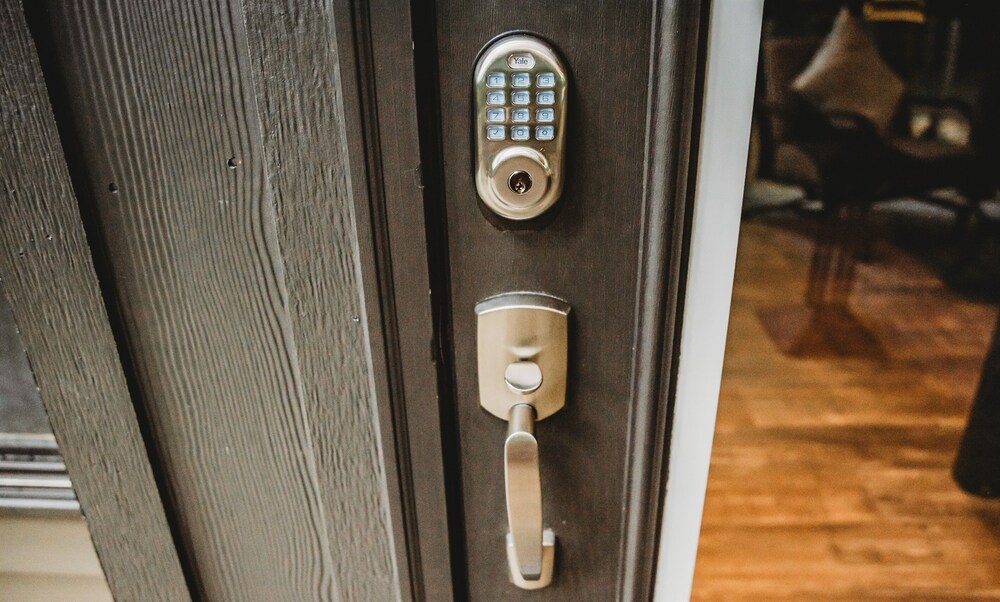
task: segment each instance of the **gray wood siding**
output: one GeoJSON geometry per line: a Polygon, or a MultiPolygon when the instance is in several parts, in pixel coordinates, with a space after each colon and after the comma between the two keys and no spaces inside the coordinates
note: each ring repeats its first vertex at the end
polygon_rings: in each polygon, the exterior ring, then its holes
{"type": "Polygon", "coordinates": [[[252,0],[245,2],[248,32],[268,176],[276,208],[279,245],[285,258],[292,321],[321,482],[325,495],[336,503],[329,507],[328,528],[344,600],[387,600],[409,590],[409,582],[396,573],[407,569],[405,561],[397,568],[394,558],[407,559],[404,537],[388,528],[393,519],[401,531],[402,516],[390,516],[389,491],[395,499],[399,494],[396,480],[386,480],[385,463],[395,475],[391,416],[383,416],[381,433],[374,374],[370,363],[368,311],[379,321],[379,304],[364,301],[354,197],[357,189],[349,174],[338,43],[332,2],[320,0],[311,2],[252,0]],[[385,455],[379,437],[385,437],[389,453],[385,455]]]}
{"type": "Polygon", "coordinates": [[[98,223],[139,389],[183,544],[202,598],[214,600],[394,599],[404,595],[394,557],[393,512],[380,445],[380,431],[360,285],[359,260],[336,89],[336,45],[329,6],[280,7],[222,2],[54,3],[49,6],[60,72],[72,94],[69,107],[89,186],[81,202],[98,223]]]}
{"type": "Polygon", "coordinates": [[[20,1],[0,1],[0,112],[2,135],[0,156],[0,277],[34,372],[34,376],[79,499],[112,593],[120,601],[141,600],[181,601],[190,598],[150,466],[99,288],[34,46],[26,27],[20,1]]]}

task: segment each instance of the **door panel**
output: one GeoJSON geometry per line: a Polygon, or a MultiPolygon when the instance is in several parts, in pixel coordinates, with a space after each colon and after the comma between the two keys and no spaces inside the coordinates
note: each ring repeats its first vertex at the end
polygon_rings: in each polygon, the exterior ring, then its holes
{"type": "MultiPolygon", "coordinates": [[[[655,198],[647,194],[647,104],[651,82],[649,65],[654,53],[654,5],[648,2],[567,6],[559,3],[442,1],[437,3],[438,60],[454,356],[466,561],[471,599],[518,599],[526,594],[509,583],[504,537],[507,531],[502,448],[508,424],[480,409],[476,360],[476,303],[490,296],[513,291],[537,291],[563,299],[571,305],[567,407],[536,425],[540,449],[544,521],[555,531],[558,541],[553,585],[532,595],[538,599],[609,599],[649,595],[645,585],[624,594],[624,583],[648,568],[637,547],[639,539],[655,539],[655,522],[645,523],[649,530],[634,538],[634,519],[656,505],[658,481],[639,483],[640,502],[632,502],[637,460],[648,460],[655,443],[646,427],[650,407],[664,405],[666,396],[635,397],[634,387],[660,391],[633,380],[637,331],[640,294],[646,294],[645,271],[640,265],[645,254],[665,254],[667,241],[680,230],[674,207],[685,202],[682,185],[655,198]],[[472,70],[479,52],[495,35],[522,29],[548,40],[562,56],[570,74],[564,193],[541,225],[499,227],[483,213],[475,191],[472,134],[472,70]],[[664,217],[652,241],[643,220],[646,214],[664,217]]],[[[670,103],[672,112],[652,132],[685,147],[690,141],[682,137],[690,122],[670,103]]],[[[699,12],[693,2],[688,21],[668,47],[674,58],[695,47],[699,12]]],[[[670,91],[689,95],[692,88],[677,60],[660,63],[670,91]]],[[[675,306],[668,295],[649,311],[671,313],[675,306]]],[[[656,335],[660,342],[673,338],[668,322],[656,335]]],[[[663,457],[658,458],[648,472],[658,474],[663,457]]],[[[674,155],[662,158],[687,166],[674,155]]],[[[653,372],[665,367],[657,359],[653,372]]]]}

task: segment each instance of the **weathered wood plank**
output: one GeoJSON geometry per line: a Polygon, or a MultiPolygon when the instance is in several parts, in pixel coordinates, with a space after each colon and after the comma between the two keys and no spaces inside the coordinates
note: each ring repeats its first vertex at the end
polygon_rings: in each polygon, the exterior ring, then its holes
{"type": "MultiPolygon", "coordinates": [[[[50,7],[62,70],[73,94],[71,106],[90,184],[91,206],[101,224],[139,385],[176,511],[182,539],[196,572],[202,596],[209,600],[382,598],[397,597],[385,489],[362,326],[354,322],[360,303],[351,240],[329,240],[350,230],[352,217],[339,196],[336,156],[323,165],[293,165],[294,136],[338,136],[335,120],[296,123],[294,113],[276,109],[275,98],[262,98],[270,148],[263,147],[243,10],[239,2],[176,1],[146,4],[110,2],[98,6],[54,3],[50,7]],[[280,196],[281,230],[267,171],[289,189],[280,196]],[[290,298],[280,240],[296,257],[287,276],[295,292],[290,298]],[[314,248],[289,239],[298,232],[307,236],[314,248]],[[314,252],[316,265],[302,265],[314,252]]],[[[275,92],[294,105],[292,85],[275,92]]],[[[259,72],[258,88],[270,89],[266,79],[277,74],[259,72]]],[[[281,23],[305,26],[296,11],[281,23]]],[[[322,96],[302,96],[300,100],[321,104],[322,96]]]]}
{"type": "Polygon", "coordinates": [[[0,1],[0,118],[3,122],[0,149],[0,276],[29,357],[40,393],[85,515],[110,588],[117,600],[185,600],[190,598],[141,435],[101,296],[32,40],[28,33],[19,1],[0,1]]]}
{"type": "MultiPolygon", "coordinates": [[[[343,46],[334,17],[350,22],[350,12],[337,13],[331,0],[307,2],[246,1],[247,24],[268,173],[277,209],[279,242],[285,261],[294,330],[325,499],[337,501],[329,514],[330,537],[345,600],[383,600],[412,597],[407,561],[406,537],[394,446],[396,434],[389,394],[387,358],[383,349],[383,312],[372,264],[362,265],[363,254],[374,254],[365,182],[351,179],[343,94],[341,72],[355,70],[352,62],[342,62],[338,49],[343,46]]],[[[423,259],[422,246],[413,259],[423,259]]]]}

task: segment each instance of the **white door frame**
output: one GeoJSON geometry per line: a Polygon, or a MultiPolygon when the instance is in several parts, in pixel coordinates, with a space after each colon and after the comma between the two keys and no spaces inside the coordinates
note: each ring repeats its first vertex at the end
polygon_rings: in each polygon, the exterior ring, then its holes
{"type": "Polygon", "coordinates": [[[671,602],[690,599],[711,453],[729,317],[749,141],[764,0],[713,0],[710,8],[705,85],[689,259],[682,321],[676,395],[655,587],[655,600],[671,602]]]}

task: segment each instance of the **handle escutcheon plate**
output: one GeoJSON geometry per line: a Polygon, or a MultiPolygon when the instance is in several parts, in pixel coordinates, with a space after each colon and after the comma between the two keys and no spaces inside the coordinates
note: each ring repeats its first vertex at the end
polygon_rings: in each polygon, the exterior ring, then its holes
{"type": "Polygon", "coordinates": [[[513,405],[528,403],[535,408],[536,420],[543,420],[565,406],[568,345],[568,320],[570,306],[560,299],[539,293],[516,292],[504,294],[484,300],[476,305],[477,323],[477,347],[480,401],[482,407],[498,418],[508,420],[513,405]],[[512,364],[526,361],[536,363],[543,377],[539,386],[528,393],[519,393],[512,389],[505,380],[507,369],[512,364]]]}

